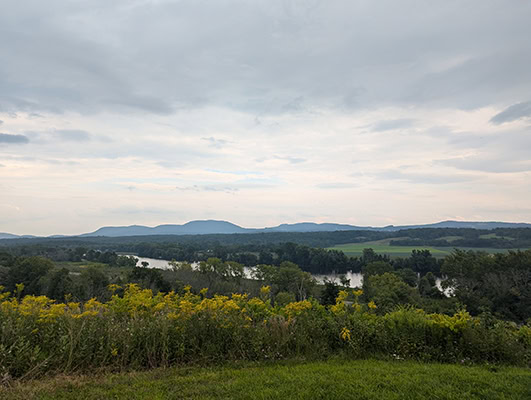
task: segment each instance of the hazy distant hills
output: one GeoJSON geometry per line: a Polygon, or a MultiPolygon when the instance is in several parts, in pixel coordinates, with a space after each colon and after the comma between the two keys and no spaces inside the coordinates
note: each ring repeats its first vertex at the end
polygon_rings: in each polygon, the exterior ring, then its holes
{"type": "MultiPolygon", "coordinates": [[[[321,232],[363,230],[390,232],[398,231],[404,229],[427,228],[461,228],[484,229],[489,230],[499,228],[531,228],[530,223],[484,222],[452,221],[446,221],[430,224],[375,227],[367,227],[344,224],[326,223],[320,224],[309,222],[290,224],[282,224],[276,227],[258,228],[244,228],[226,221],[212,220],[196,220],[181,225],[173,224],[168,224],[151,227],[139,225],[108,227],[103,227],[93,232],[82,234],[78,237],[96,237],[100,236],[113,237],[157,235],[189,235],[212,234],[256,233],[275,232],[321,232]]],[[[0,239],[10,239],[36,237],[29,235],[19,236],[7,233],[0,233],[0,239]]],[[[62,235],[55,235],[49,237],[62,237],[62,235]]]]}
{"type": "Polygon", "coordinates": [[[34,238],[37,236],[31,235],[15,235],[13,234],[0,232],[0,239],[6,239],[25,238],[34,238]]]}
{"type": "Polygon", "coordinates": [[[87,233],[79,236],[85,237],[98,236],[109,236],[113,237],[126,236],[151,235],[177,235],[210,234],[221,234],[244,233],[254,232],[255,230],[240,227],[227,221],[206,220],[204,221],[191,221],[182,225],[160,225],[152,228],[145,226],[135,225],[124,227],[103,227],[91,233],[87,233]]]}
{"type": "Polygon", "coordinates": [[[377,227],[366,227],[343,224],[325,223],[320,224],[308,222],[291,224],[282,224],[278,226],[260,229],[244,228],[226,221],[206,220],[204,221],[191,221],[182,225],[160,225],[152,228],[150,227],[135,225],[126,227],[102,227],[94,232],[81,235],[85,237],[100,236],[108,236],[112,237],[144,235],[179,235],[212,234],[254,233],[271,232],[323,232],[353,230],[362,230],[385,231],[391,232],[403,229],[426,228],[463,228],[484,229],[507,228],[523,228],[527,227],[531,228],[531,224],[523,223],[488,222],[477,222],[445,221],[431,224],[377,227]]]}

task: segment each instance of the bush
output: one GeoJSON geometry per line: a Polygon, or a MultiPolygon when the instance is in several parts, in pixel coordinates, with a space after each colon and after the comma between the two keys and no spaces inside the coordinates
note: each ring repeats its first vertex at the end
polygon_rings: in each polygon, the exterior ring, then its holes
{"type": "Polygon", "coordinates": [[[151,290],[142,290],[132,283],[122,290],[116,285],[109,285],[112,295],[108,302],[101,303],[93,299],[82,304],[72,302],[58,303],[44,296],[11,297],[8,293],[0,294],[0,375],[17,377],[90,370],[103,367],[117,370],[163,366],[186,362],[214,362],[226,360],[258,360],[296,357],[319,358],[342,353],[354,358],[370,355],[451,362],[471,361],[521,364],[528,365],[531,361],[531,328],[487,318],[474,318],[462,310],[453,316],[430,314],[411,308],[401,308],[380,316],[374,303],[358,304],[362,291],[354,292],[355,304],[346,301],[350,294],[341,290],[334,306],[325,307],[313,299],[272,305],[269,296],[270,288],[264,287],[259,298],[250,298],[244,294],[208,297],[206,288],[199,294],[192,294],[187,286],[181,295],[173,292],[153,294],[151,290]]]}

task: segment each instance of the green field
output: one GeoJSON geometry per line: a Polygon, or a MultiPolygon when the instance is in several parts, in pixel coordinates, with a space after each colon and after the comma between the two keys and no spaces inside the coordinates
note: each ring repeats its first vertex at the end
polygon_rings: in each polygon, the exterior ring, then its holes
{"type": "MultiPolygon", "coordinates": [[[[393,246],[385,243],[385,241],[378,241],[376,242],[350,243],[333,246],[328,248],[330,250],[338,250],[342,251],[349,256],[361,256],[364,248],[372,248],[377,253],[382,254],[386,254],[393,258],[400,257],[406,257],[410,255],[413,250],[429,250],[434,257],[440,258],[445,256],[451,254],[454,249],[453,247],[444,247],[416,246],[393,246]]],[[[475,248],[455,247],[464,250],[484,251],[490,253],[503,253],[508,251],[508,249],[488,248],[475,248]]]]}
{"type": "Polygon", "coordinates": [[[14,399],[28,400],[35,399],[265,399],[414,399],[531,399],[531,370],[523,368],[449,365],[398,361],[350,360],[335,359],[330,361],[310,362],[288,362],[232,365],[206,368],[196,367],[169,368],[142,372],[83,377],[59,377],[46,380],[17,383],[12,388],[0,389],[0,398],[7,400],[14,399]]]}

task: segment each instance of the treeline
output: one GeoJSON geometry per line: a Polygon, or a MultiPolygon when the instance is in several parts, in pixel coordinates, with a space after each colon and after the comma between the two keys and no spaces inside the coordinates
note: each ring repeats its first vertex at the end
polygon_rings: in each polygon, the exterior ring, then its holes
{"type": "MultiPolygon", "coordinates": [[[[133,268],[138,261],[131,257],[121,256],[111,252],[100,252],[91,250],[85,253],[78,252],[73,261],[90,261],[89,266],[85,268],[80,268],[79,272],[65,267],[57,267],[53,260],[42,256],[14,256],[8,253],[0,252],[0,286],[12,293],[18,292],[25,295],[45,295],[54,300],[64,300],[67,295],[77,301],[86,301],[92,298],[102,298],[106,293],[108,285],[112,282],[139,282],[134,273],[130,272],[124,274],[120,272],[110,273],[105,273],[102,267],[106,265],[117,271],[122,267],[133,268]]],[[[172,288],[166,285],[159,288],[169,290],[172,288]]],[[[154,270],[153,273],[159,273],[154,270]]]]}
{"type": "MultiPolygon", "coordinates": [[[[164,243],[138,243],[120,247],[121,250],[136,254],[140,257],[191,262],[201,262],[213,257],[226,261],[233,261],[249,267],[264,264],[277,266],[284,262],[290,262],[296,264],[304,271],[314,274],[345,274],[349,272],[361,272],[365,264],[375,261],[384,261],[394,265],[396,269],[409,268],[422,275],[431,272],[439,277],[442,260],[436,260],[428,250],[412,252],[410,257],[391,260],[388,256],[377,254],[370,248],[364,250],[361,257],[348,257],[341,251],[318,248],[292,243],[261,245],[233,245],[229,246],[215,245],[211,247],[207,244],[201,245],[196,244],[164,243]]],[[[66,261],[77,262],[83,259],[115,266],[134,266],[133,261],[127,257],[120,256],[114,251],[108,250],[102,251],[81,247],[71,248],[47,245],[28,245],[10,247],[4,249],[14,256],[40,256],[48,258],[54,261],[66,261]]]]}
{"type": "Polygon", "coordinates": [[[404,230],[400,231],[401,236],[406,238],[390,240],[390,245],[403,246],[463,247],[475,247],[507,249],[522,248],[531,248],[531,228],[499,228],[491,230],[482,230],[467,228],[424,228],[418,229],[404,230]]]}
{"type": "Polygon", "coordinates": [[[279,244],[289,242],[315,247],[331,247],[338,244],[357,243],[386,239],[401,238],[392,241],[397,245],[408,245],[452,247],[460,246],[469,247],[522,248],[531,248],[531,228],[499,228],[491,230],[464,228],[418,228],[389,232],[373,231],[369,230],[322,232],[279,232],[235,234],[179,235],[161,235],[117,237],[82,237],[6,239],[0,241],[0,246],[30,246],[39,245],[43,247],[49,246],[76,247],[85,247],[97,249],[107,249],[117,251],[131,251],[130,247],[145,243],[171,243],[194,247],[234,246],[251,245],[257,246],[279,244]]]}
{"type": "MultiPolygon", "coordinates": [[[[275,256],[276,263],[260,263],[252,269],[252,281],[244,272],[244,265],[231,259],[228,254],[225,259],[211,257],[199,262],[199,267],[194,269],[188,262],[171,262],[171,270],[163,270],[134,267],[138,259],[105,252],[95,252],[91,250],[83,254],[94,261],[83,258],[83,263],[64,263],[57,266],[49,259],[40,256],[22,257],[0,252],[0,286],[13,293],[44,295],[56,300],[63,300],[67,295],[76,301],[85,301],[94,297],[103,301],[108,299],[107,285],[114,284],[135,283],[154,292],[182,291],[186,285],[191,285],[196,292],[207,286],[215,293],[227,295],[237,292],[245,292],[255,296],[260,284],[271,285],[273,296],[294,301],[313,297],[318,299],[324,304],[332,304],[340,290],[349,286],[347,276],[342,276],[339,282],[326,282],[324,287],[319,286],[311,274],[290,260],[311,262],[311,255],[320,254],[319,249],[309,249],[295,244],[284,244],[275,256]],[[124,260],[106,264],[101,261],[124,260]]],[[[480,252],[458,250],[441,260],[437,260],[427,251],[413,251],[410,257],[392,260],[386,256],[377,254],[372,249],[366,249],[362,257],[353,259],[361,268],[363,275],[363,301],[374,301],[382,312],[389,312],[399,305],[419,307],[427,311],[448,314],[456,312],[463,306],[474,315],[490,315],[494,317],[521,323],[531,320],[531,250],[517,251],[494,255],[480,252]],[[444,277],[442,287],[446,289],[446,296],[437,285],[437,275],[444,277]]],[[[262,259],[268,258],[263,252],[262,259]]]]}

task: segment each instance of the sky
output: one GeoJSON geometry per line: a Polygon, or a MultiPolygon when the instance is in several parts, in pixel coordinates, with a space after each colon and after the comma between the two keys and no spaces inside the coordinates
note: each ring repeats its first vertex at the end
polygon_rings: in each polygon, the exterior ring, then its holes
{"type": "Polygon", "coordinates": [[[0,232],[43,235],[78,234],[111,225],[182,223],[197,219],[221,219],[249,228],[306,221],[375,226],[426,223],[449,220],[531,222],[531,1],[468,1],[215,0],[74,0],[1,0],[0,9],[0,232]]]}

